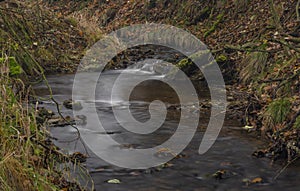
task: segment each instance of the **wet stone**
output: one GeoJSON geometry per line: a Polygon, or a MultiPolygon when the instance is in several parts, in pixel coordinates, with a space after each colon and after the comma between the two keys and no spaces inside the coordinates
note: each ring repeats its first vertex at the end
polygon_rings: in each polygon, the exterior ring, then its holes
{"type": "Polygon", "coordinates": [[[69,100],[65,100],[63,103],[63,105],[66,107],[64,108],[76,110],[81,110],[82,108],[82,106],[80,102],[73,101],[72,99],[67,99],[69,100]]]}

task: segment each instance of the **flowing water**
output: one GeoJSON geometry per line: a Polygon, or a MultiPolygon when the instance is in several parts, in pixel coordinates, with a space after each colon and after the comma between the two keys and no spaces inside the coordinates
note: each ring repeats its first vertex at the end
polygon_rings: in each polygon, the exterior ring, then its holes
{"type": "MultiPolygon", "coordinates": [[[[271,164],[270,159],[258,159],[251,156],[252,152],[256,149],[263,146],[263,142],[250,137],[238,127],[238,122],[227,119],[221,133],[212,148],[206,153],[202,155],[198,155],[198,148],[210,116],[208,110],[200,110],[200,121],[198,125],[198,129],[191,142],[181,154],[163,167],[156,167],[145,170],[139,170],[125,169],[114,166],[100,159],[89,150],[89,157],[85,163],[94,182],[96,190],[120,191],[129,190],[149,191],[154,190],[185,190],[189,191],[196,190],[280,190],[298,190],[299,184],[299,167],[292,166],[282,173],[276,181],[271,180],[282,167],[277,164],[271,164]],[[223,169],[227,172],[222,179],[217,179],[211,176],[216,172],[223,169]],[[251,180],[261,176],[263,183],[247,185],[245,179],[251,180]],[[106,181],[116,178],[122,182],[118,184],[110,184],[106,181]]],[[[111,100],[110,96],[112,87],[121,70],[105,72],[98,81],[96,93],[96,102],[97,112],[106,131],[113,138],[121,144],[113,148],[107,148],[114,152],[122,149],[139,148],[148,148],[166,141],[176,130],[180,117],[180,111],[177,106],[179,101],[175,91],[164,83],[160,82],[161,74],[155,74],[151,65],[145,65],[138,68],[132,68],[125,72],[123,77],[129,82],[133,79],[149,75],[153,78],[138,85],[131,94],[129,101],[124,98],[123,91],[130,88],[130,83],[119,88],[116,92],[115,100],[111,100]],[[141,135],[126,131],[115,119],[112,109],[122,111],[129,103],[132,116],[142,122],[149,120],[148,106],[150,102],[158,99],[162,101],[168,106],[168,112],[165,121],[160,129],[148,135],[141,135]]],[[[70,153],[78,151],[85,154],[85,150],[80,140],[69,142],[67,140],[73,140],[77,135],[76,130],[70,126],[49,128],[53,137],[58,138],[54,143],[70,153]]],[[[71,98],[74,75],[55,75],[47,78],[52,88],[55,99],[60,102],[71,98]]],[[[195,82],[194,85],[197,91],[200,103],[210,99],[209,91],[204,82],[195,82]]],[[[40,84],[35,87],[37,95],[44,97],[48,96],[48,91],[44,84],[40,84]]],[[[55,105],[51,102],[45,102],[41,105],[55,111],[55,105]]],[[[62,107],[62,114],[72,116],[72,111],[62,107]]],[[[192,102],[189,106],[191,115],[195,112],[192,102]]],[[[100,132],[98,136],[107,136],[100,132]]]]}

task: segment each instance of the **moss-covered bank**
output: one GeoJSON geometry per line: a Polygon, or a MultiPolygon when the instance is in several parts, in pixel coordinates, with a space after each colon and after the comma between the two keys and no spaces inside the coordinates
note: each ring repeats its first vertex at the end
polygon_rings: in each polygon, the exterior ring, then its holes
{"type": "Polygon", "coordinates": [[[74,178],[69,176],[71,174],[68,165],[71,162],[78,166],[77,161],[62,153],[57,147],[52,144],[49,134],[44,125],[44,121],[47,117],[43,108],[39,108],[38,103],[32,99],[31,83],[44,78],[45,74],[60,72],[71,72],[75,71],[78,63],[87,45],[88,39],[85,39],[84,34],[79,27],[76,27],[76,23],[69,19],[61,17],[50,11],[47,7],[43,7],[40,1],[1,1],[0,4],[0,45],[1,49],[0,64],[0,103],[1,107],[0,118],[0,190],[5,190],[9,191],[16,190],[82,190],[74,178]]]}

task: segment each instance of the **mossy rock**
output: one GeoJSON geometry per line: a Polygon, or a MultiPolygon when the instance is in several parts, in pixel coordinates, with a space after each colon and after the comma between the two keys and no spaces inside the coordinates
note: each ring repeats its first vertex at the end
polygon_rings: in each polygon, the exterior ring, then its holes
{"type": "Polygon", "coordinates": [[[185,58],[181,60],[175,65],[180,69],[183,69],[187,67],[192,64],[192,61],[190,59],[186,58],[185,58]]]}

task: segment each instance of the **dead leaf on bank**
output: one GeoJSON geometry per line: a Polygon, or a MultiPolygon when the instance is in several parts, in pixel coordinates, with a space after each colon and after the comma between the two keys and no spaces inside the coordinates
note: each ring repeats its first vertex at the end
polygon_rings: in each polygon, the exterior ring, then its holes
{"type": "Polygon", "coordinates": [[[262,181],[264,180],[260,177],[258,177],[251,180],[252,185],[253,184],[256,184],[264,182],[262,181]]]}

